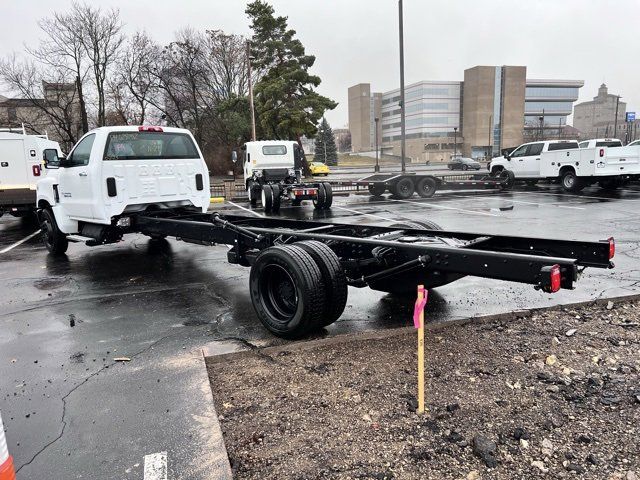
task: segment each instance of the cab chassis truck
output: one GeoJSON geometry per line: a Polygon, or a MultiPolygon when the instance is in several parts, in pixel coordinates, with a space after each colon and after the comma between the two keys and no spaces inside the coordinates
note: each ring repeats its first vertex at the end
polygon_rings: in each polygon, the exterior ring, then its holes
{"type": "Polygon", "coordinates": [[[37,204],[43,242],[51,254],[63,255],[71,242],[94,246],[120,242],[125,234],[141,233],[150,237],[152,242],[164,242],[167,236],[198,244],[231,246],[226,257],[230,263],[250,267],[249,293],[258,318],[274,334],[287,338],[300,337],[331,324],[341,316],[347,301],[348,286],[365,287],[396,294],[413,294],[418,283],[430,289],[447,284],[467,275],[526,283],[547,292],[573,288],[579,273],[584,267],[611,268],[615,247],[613,239],[596,242],[567,241],[444,231],[435,223],[407,222],[387,226],[361,225],[235,216],[209,212],[209,177],[204,158],[190,132],[178,128],[146,126],[99,127],[85,134],[67,156],[60,158],[57,149],[46,149],[43,154],[47,174],[37,182],[37,204]]]}
{"type": "Polygon", "coordinates": [[[468,275],[531,284],[537,289],[552,293],[564,288],[572,289],[584,267],[613,268],[614,238],[597,242],[571,241],[445,231],[433,223],[407,222],[389,226],[359,225],[225,215],[218,213],[172,214],[168,212],[158,212],[152,215],[142,214],[130,218],[127,232],[138,232],[154,238],[173,237],[188,242],[204,245],[222,244],[232,246],[227,254],[228,262],[251,268],[249,292],[256,312],[263,325],[274,334],[286,338],[297,338],[332,324],[341,316],[347,301],[347,287],[369,287],[376,290],[403,295],[412,295],[419,283],[430,289],[447,284],[468,275]]]}

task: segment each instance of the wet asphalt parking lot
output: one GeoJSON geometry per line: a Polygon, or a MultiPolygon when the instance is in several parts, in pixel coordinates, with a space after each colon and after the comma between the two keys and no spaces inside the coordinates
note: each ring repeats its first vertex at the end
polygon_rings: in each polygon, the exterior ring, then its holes
{"type": "MultiPolygon", "coordinates": [[[[35,236],[12,248],[36,229],[6,215],[0,219],[0,398],[9,449],[21,479],[66,478],[143,479],[144,456],[167,451],[169,478],[207,478],[202,464],[207,462],[206,421],[210,406],[202,405],[201,364],[196,360],[198,349],[217,340],[262,345],[281,342],[265,331],[254,315],[247,288],[249,269],[226,264],[226,247],[196,246],[175,241],[155,242],[143,236],[131,236],[118,244],[93,248],[72,243],[65,258],[51,258],[35,236]],[[125,363],[114,360],[119,356],[131,359],[125,363]]],[[[364,196],[335,197],[331,211],[317,212],[309,203],[300,207],[282,206],[279,217],[387,225],[404,220],[433,220],[448,230],[586,240],[616,239],[615,270],[586,269],[574,290],[551,295],[534,290],[531,286],[468,277],[432,291],[425,315],[429,321],[443,321],[480,315],[640,292],[640,186],[629,186],[612,193],[591,186],[578,195],[566,194],[555,184],[503,192],[494,191],[439,193],[432,199],[382,200],[364,196]]],[[[408,325],[412,306],[377,291],[350,288],[348,305],[341,319],[322,334],[327,335],[408,325]]],[[[264,214],[241,201],[211,207],[252,217],[264,214]]]]}

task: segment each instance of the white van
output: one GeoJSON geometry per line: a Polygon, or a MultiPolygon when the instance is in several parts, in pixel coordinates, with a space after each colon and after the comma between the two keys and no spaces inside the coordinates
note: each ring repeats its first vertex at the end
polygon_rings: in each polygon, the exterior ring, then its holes
{"type": "Polygon", "coordinates": [[[23,216],[36,209],[36,183],[44,173],[42,167],[44,149],[55,149],[61,157],[62,152],[58,143],[48,139],[46,135],[27,135],[22,127],[21,129],[0,129],[0,217],[6,212],[18,217],[23,216]]]}

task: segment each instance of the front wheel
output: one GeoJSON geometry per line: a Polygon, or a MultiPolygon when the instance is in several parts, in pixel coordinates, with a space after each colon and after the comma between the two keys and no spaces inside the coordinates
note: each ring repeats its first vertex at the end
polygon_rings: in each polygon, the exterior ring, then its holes
{"type": "Polygon", "coordinates": [[[42,239],[45,246],[50,253],[54,255],[62,255],[68,250],[68,241],[66,235],[59,230],[55,217],[52,211],[47,209],[41,211],[41,221],[42,239]]]}

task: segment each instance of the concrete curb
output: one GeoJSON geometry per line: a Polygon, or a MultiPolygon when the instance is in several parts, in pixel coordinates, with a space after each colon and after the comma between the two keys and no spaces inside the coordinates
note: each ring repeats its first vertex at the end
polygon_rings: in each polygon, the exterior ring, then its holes
{"type": "Polygon", "coordinates": [[[200,364],[199,370],[204,373],[199,381],[200,385],[199,389],[203,396],[206,412],[203,416],[194,416],[194,419],[202,431],[207,450],[206,455],[207,459],[203,468],[203,478],[207,478],[211,480],[232,480],[233,478],[228,454],[215,408],[210,382],[205,359],[202,349],[198,351],[198,360],[200,364]]]}
{"type": "MultiPolygon", "coordinates": [[[[415,331],[413,326],[402,327],[346,334],[324,338],[305,341],[298,341],[270,346],[231,352],[213,356],[207,356],[208,351],[203,351],[207,362],[212,364],[235,361],[258,354],[272,356],[284,351],[302,351],[324,346],[336,345],[367,340],[378,340],[410,334],[415,331]]],[[[595,305],[605,305],[610,301],[616,302],[625,301],[635,301],[640,300],[640,294],[629,295],[597,299],[586,301],[525,310],[516,310],[502,313],[457,319],[449,321],[426,324],[425,329],[432,332],[437,332],[453,327],[462,326],[472,323],[485,323],[500,320],[512,320],[541,312],[595,305]]],[[[237,348],[242,348],[239,344],[237,348]]]]}

